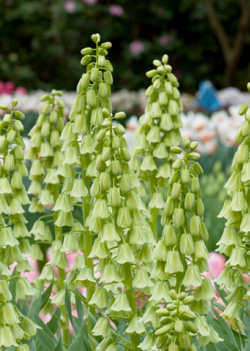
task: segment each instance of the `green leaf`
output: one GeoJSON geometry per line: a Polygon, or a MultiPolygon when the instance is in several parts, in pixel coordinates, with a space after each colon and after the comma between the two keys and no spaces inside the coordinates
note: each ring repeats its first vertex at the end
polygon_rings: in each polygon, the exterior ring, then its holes
{"type": "Polygon", "coordinates": [[[68,351],[77,351],[84,350],[83,345],[83,340],[85,332],[85,322],[86,324],[85,320],[84,323],[80,330],[79,331],[76,337],[71,344],[67,350],[68,351]]]}
{"type": "Polygon", "coordinates": [[[63,347],[62,338],[60,337],[56,346],[54,350],[52,351],[62,351],[63,349],[63,347]]]}
{"type": "Polygon", "coordinates": [[[57,308],[51,319],[47,324],[48,328],[50,329],[53,334],[55,334],[58,330],[59,328],[60,330],[60,323],[61,309],[59,308],[57,308]]]}
{"type": "Polygon", "coordinates": [[[78,295],[74,295],[76,296],[75,300],[76,302],[76,306],[78,318],[80,326],[82,327],[84,319],[84,315],[82,301],[79,299],[78,295]]]}

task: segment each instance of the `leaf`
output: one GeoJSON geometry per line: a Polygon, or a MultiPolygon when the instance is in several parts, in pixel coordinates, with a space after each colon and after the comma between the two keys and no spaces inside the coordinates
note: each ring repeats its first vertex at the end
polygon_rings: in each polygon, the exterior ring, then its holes
{"type": "Polygon", "coordinates": [[[80,329],[79,323],[77,319],[72,317],[71,303],[70,298],[70,293],[66,284],[65,289],[65,305],[68,316],[71,323],[75,332],[78,333],[80,329]]]}
{"type": "Polygon", "coordinates": [[[63,349],[62,338],[60,337],[56,346],[53,351],[62,351],[63,349]]]}
{"type": "Polygon", "coordinates": [[[78,351],[83,350],[83,340],[85,333],[85,322],[86,324],[85,320],[84,323],[80,330],[79,331],[77,335],[67,350],[68,351],[78,351]]]}
{"type": "Polygon", "coordinates": [[[48,328],[50,329],[53,334],[55,334],[58,330],[59,328],[60,330],[60,323],[61,309],[59,308],[57,308],[51,319],[47,324],[48,328]]]}
{"type": "Polygon", "coordinates": [[[79,298],[78,295],[74,295],[76,296],[75,300],[76,302],[76,306],[78,318],[80,326],[82,327],[84,319],[84,314],[82,302],[79,298]]]}
{"type": "Polygon", "coordinates": [[[54,336],[46,324],[42,321],[38,315],[35,315],[34,322],[38,324],[42,329],[37,329],[36,337],[43,348],[43,351],[50,351],[54,349],[56,345],[56,340],[54,337],[54,336]]]}

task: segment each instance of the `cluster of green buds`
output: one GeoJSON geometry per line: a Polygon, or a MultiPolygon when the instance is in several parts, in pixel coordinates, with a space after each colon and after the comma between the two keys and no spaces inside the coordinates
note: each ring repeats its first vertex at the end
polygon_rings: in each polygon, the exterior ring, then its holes
{"type": "MultiPolygon", "coordinates": [[[[143,350],[148,350],[149,344],[155,342],[156,349],[173,351],[184,350],[196,350],[195,339],[202,347],[210,342],[216,343],[220,340],[218,335],[207,321],[205,315],[209,308],[208,302],[216,296],[211,281],[201,274],[208,269],[207,260],[209,256],[205,243],[208,239],[208,233],[204,221],[204,207],[201,197],[201,191],[199,183],[199,176],[204,172],[197,161],[201,156],[195,150],[198,142],[191,142],[186,137],[183,141],[185,150],[183,157],[177,158],[172,165],[173,172],[169,180],[169,185],[166,202],[163,211],[161,222],[163,228],[162,235],[153,252],[153,258],[157,261],[151,273],[151,277],[157,281],[150,298],[156,305],[164,303],[165,307],[157,310],[155,315],[160,316],[159,326],[154,326],[155,332],[145,342],[143,350]]],[[[174,145],[170,150],[177,155],[182,153],[182,149],[174,145]]],[[[151,307],[151,316],[154,311],[151,307]]]]}
{"type": "MultiPolygon", "coordinates": [[[[245,116],[245,120],[235,136],[235,141],[240,144],[234,156],[232,164],[233,173],[225,184],[229,198],[224,203],[224,205],[218,217],[224,217],[227,221],[221,238],[217,244],[219,245],[218,251],[228,257],[225,270],[221,274],[215,281],[220,284],[223,289],[227,289],[228,293],[227,299],[229,303],[222,315],[224,318],[232,320],[240,320],[239,313],[241,307],[245,305],[245,299],[250,300],[250,293],[247,282],[243,278],[243,274],[249,275],[250,269],[250,252],[249,248],[250,238],[250,198],[249,194],[250,174],[250,159],[249,155],[250,147],[250,109],[248,103],[242,105],[239,111],[239,115],[245,116]]],[[[250,92],[250,83],[248,83],[248,89],[250,92]]]]}
{"type": "MultiPolygon", "coordinates": [[[[68,251],[79,251],[83,253],[78,255],[72,271],[67,280],[67,283],[70,290],[76,288],[80,282],[87,289],[87,301],[90,301],[95,291],[95,283],[93,267],[93,259],[90,255],[92,248],[92,242],[93,236],[89,227],[93,223],[88,223],[87,219],[92,205],[91,197],[89,192],[93,178],[97,177],[99,173],[97,161],[97,155],[101,153],[100,143],[97,139],[98,132],[103,128],[104,115],[103,114],[103,107],[110,113],[112,109],[111,100],[111,86],[113,82],[112,74],[113,68],[110,62],[106,57],[109,49],[112,45],[108,42],[100,44],[101,39],[99,34],[94,34],[91,38],[97,47],[93,49],[90,47],[84,49],[80,52],[84,55],[81,61],[82,65],[86,66],[86,71],[82,76],[77,86],[77,96],[70,110],[69,119],[62,132],[61,137],[64,143],[62,148],[63,154],[62,161],[57,171],[58,175],[64,177],[64,185],[53,209],[58,216],[55,225],[61,227],[67,226],[71,227],[70,231],[64,234],[63,244],[61,249],[59,243],[54,244],[52,248],[53,255],[59,257],[60,253],[68,251]],[[81,223],[73,217],[72,212],[74,208],[78,209],[82,208],[83,222],[81,223]]],[[[66,291],[59,291],[51,301],[58,305],[63,303],[63,296],[66,291]]],[[[92,335],[92,325],[91,316],[88,314],[88,326],[89,334],[92,335]]],[[[58,259],[56,263],[52,258],[51,263],[61,264],[62,270],[66,261],[58,259]]],[[[96,311],[91,306],[89,309],[92,314],[96,311]]]]}
{"type": "Polygon", "coordinates": [[[176,158],[176,154],[170,150],[172,146],[178,146],[181,140],[181,135],[179,130],[182,126],[180,114],[184,109],[180,100],[180,94],[178,88],[179,84],[176,77],[172,72],[172,68],[168,63],[168,56],[164,54],[162,61],[156,60],[153,61],[154,69],[146,73],[147,77],[152,79],[152,83],[146,91],[146,95],[149,99],[144,114],[140,117],[139,126],[135,133],[136,140],[132,149],[133,157],[131,161],[131,169],[138,172],[138,177],[145,181],[150,181],[151,189],[151,199],[149,206],[152,216],[151,223],[155,238],[157,238],[157,226],[156,228],[158,210],[164,208],[164,202],[162,194],[157,187],[166,187],[172,171],[171,165],[176,158]],[[138,155],[143,156],[142,164],[138,155]]]}
{"type": "Polygon", "coordinates": [[[16,350],[29,350],[28,345],[22,345],[21,339],[29,339],[36,334],[37,326],[30,319],[23,315],[17,307],[10,302],[14,299],[23,299],[35,294],[36,290],[32,287],[27,278],[21,278],[19,272],[31,271],[32,269],[27,259],[27,255],[31,256],[35,254],[34,249],[30,244],[28,237],[30,236],[26,226],[27,221],[24,216],[24,212],[23,205],[30,204],[22,179],[28,175],[28,171],[24,162],[24,153],[25,145],[20,133],[24,128],[21,120],[25,118],[23,113],[14,109],[18,102],[15,98],[9,107],[1,105],[0,109],[6,111],[0,124],[0,153],[1,157],[0,176],[0,255],[1,259],[0,266],[0,313],[1,317],[0,336],[0,347],[4,347],[17,346],[16,350]],[[16,286],[15,296],[12,295],[9,288],[9,280],[17,279],[16,286]],[[8,266],[12,265],[14,262],[16,265],[13,275],[8,266]]]}
{"type": "MultiPolygon", "coordinates": [[[[137,350],[140,343],[140,335],[146,333],[141,317],[142,312],[137,308],[136,299],[149,293],[153,285],[150,276],[150,267],[154,238],[147,220],[149,214],[139,195],[142,186],[134,172],[130,171],[129,162],[131,157],[127,147],[127,143],[123,136],[125,130],[121,124],[112,124],[112,118],[120,119],[126,116],[122,111],[112,116],[107,110],[103,109],[105,118],[102,124],[102,128],[98,133],[96,138],[97,142],[96,147],[99,151],[96,160],[97,176],[94,180],[90,190],[91,195],[94,200],[93,207],[87,219],[89,229],[97,235],[89,257],[98,258],[97,272],[100,272],[100,277],[97,281],[98,285],[89,303],[99,309],[105,308],[106,317],[100,319],[93,329],[93,335],[103,336],[103,341],[98,347],[98,351],[107,350],[116,350],[120,340],[109,324],[109,319],[114,321],[118,318],[126,319],[127,323],[124,333],[132,336],[127,342],[127,346],[131,345],[132,350],[137,350]],[[141,292],[136,296],[136,290],[141,292]],[[112,298],[107,298],[110,293],[112,298]]],[[[76,278],[79,282],[86,278],[81,275],[76,278]]]]}

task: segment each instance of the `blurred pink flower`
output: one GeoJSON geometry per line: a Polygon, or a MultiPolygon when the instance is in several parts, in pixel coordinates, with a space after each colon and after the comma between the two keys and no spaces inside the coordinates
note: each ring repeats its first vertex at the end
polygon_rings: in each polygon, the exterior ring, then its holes
{"type": "Polygon", "coordinates": [[[83,2],[90,6],[93,6],[97,4],[98,2],[98,0],[83,0],[83,2]]]}
{"type": "Polygon", "coordinates": [[[15,91],[17,93],[21,95],[23,95],[27,94],[27,92],[26,88],[22,87],[17,87],[15,91]]]}
{"type": "Polygon", "coordinates": [[[5,86],[4,82],[0,81],[0,96],[3,92],[4,94],[4,86],[5,86]]]}
{"type": "Polygon", "coordinates": [[[171,41],[171,37],[168,35],[162,35],[159,40],[159,44],[163,46],[166,46],[171,41]]]}
{"type": "Polygon", "coordinates": [[[75,11],[75,9],[76,5],[74,1],[70,0],[64,2],[64,7],[67,12],[71,13],[75,11]]]}
{"type": "Polygon", "coordinates": [[[15,89],[15,86],[13,82],[8,81],[8,82],[5,83],[4,90],[5,93],[11,95],[15,89]]]}
{"type": "Polygon", "coordinates": [[[109,8],[109,13],[113,16],[120,16],[122,15],[124,11],[122,6],[114,4],[115,5],[111,5],[109,8]]]}
{"type": "Polygon", "coordinates": [[[225,268],[225,257],[224,257],[220,254],[213,252],[211,252],[208,261],[209,268],[209,272],[205,272],[204,276],[205,275],[208,279],[214,279],[218,277],[225,268]]]}
{"type": "Polygon", "coordinates": [[[130,51],[133,56],[137,56],[141,54],[145,49],[145,47],[143,43],[139,40],[135,40],[130,43],[129,48],[130,51]]]}

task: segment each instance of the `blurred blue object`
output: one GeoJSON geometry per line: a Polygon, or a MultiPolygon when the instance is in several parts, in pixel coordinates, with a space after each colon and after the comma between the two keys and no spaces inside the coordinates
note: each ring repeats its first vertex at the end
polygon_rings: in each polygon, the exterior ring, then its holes
{"type": "Polygon", "coordinates": [[[223,107],[222,106],[217,97],[217,91],[209,80],[207,80],[200,82],[199,87],[199,88],[196,99],[199,106],[204,108],[210,111],[214,111],[219,109],[223,107]]]}

